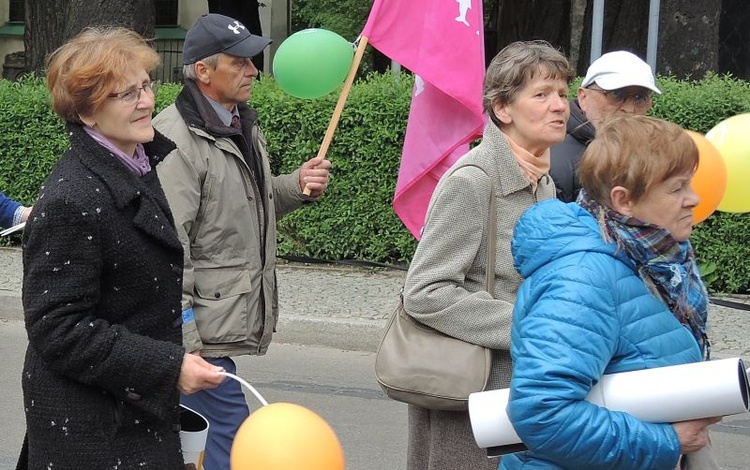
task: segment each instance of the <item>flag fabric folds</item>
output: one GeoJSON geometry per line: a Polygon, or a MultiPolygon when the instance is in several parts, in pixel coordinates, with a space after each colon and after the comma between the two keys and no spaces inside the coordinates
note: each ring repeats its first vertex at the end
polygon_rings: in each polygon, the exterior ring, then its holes
{"type": "Polygon", "coordinates": [[[459,157],[468,151],[469,143],[481,135],[484,121],[482,106],[482,83],[485,70],[482,0],[376,0],[362,34],[374,47],[415,74],[415,81],[401,162],[393,204],[396,213],[415,237],[419,237],[431,195],[440,177],[459,157]]]}

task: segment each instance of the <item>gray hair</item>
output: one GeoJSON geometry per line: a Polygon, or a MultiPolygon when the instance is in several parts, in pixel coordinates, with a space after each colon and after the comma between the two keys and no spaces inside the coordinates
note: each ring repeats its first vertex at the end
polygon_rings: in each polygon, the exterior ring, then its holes
{"type": "MultiPolygon", "coordinates": [[[[196,63],[192,64],[187,64],[183,66],[183,79],[187,79],[196,80],[197,76],[195,70],[196,63]]],[[[215,69],[218,63],[218,58],[221,53],[217,53],[212,55],[205,58],[199,60],[199,62],[202,62],[211,68],[215,69]]]]}
{"type": "Polygon", "coordinates": [[[484,80],[483,99],[483,106],[485,111],[490,117],[494,118],[492,107],[494,103],[509,104],[515,100],[521,89],[538,74],[555,79],[564,79],[567,83],[571,83],[572,75],[569,63],[565,56],[546,41],[542,40],[513,42],[501,50],[492,60],[487,69],[484,80]]]}

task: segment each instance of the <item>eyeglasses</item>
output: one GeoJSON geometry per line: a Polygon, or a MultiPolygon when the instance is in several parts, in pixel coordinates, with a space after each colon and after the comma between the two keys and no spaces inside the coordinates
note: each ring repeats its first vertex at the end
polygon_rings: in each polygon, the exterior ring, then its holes
{"type": "Polygon", "coordinates": [[[136,103],[140,100],[142,91],[147,91],[153,96],[155,95],[158,88],[158,81],[148,81],[140,87],[136,87],[117,93],[110,93],[108,97],[120,100],[122,103],[127,105],[136,103]]]}
{"type": "Polygon", "coordinates": [[[647,92],[643,93],[639,92],[630,92],[625,89],[605,90],[597,88],[589,87],[585,89],[598,92],[603,94],[611,104],[618,106],[623,106],[626,102],[631,101],[633,104],[635,109],[639,111],[647,110],[652,105],[652,96],[651,92],[647,92]]]}

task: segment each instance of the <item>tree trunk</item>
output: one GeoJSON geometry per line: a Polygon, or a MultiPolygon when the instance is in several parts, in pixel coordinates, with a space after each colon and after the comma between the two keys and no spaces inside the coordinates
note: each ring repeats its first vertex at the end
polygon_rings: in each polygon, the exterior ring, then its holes
{"type": "Polygon", "coordinates": [[[496,10],[498,15],[495,24],[497,25],[496,38],[493,51],[488,51],[488,57],[492,58],[497,52],[510,43],[519,40],[544,39],[567,55],[570,50],[570,26],[571,0],[501,0],[496,10]]]}
{"type": "Polygon", "coordinates": [[[661,11],[659,25],[659,45],[657,59],[657,71],[662,74],[671,74],[678,78],[691,77],[697,79],[703,78],[708,71],[719,71],[719,29],[722,0],[661,0],[661,11]]]}
{"type": "MultiPolygon", "coordinates": [[[[258,0],[245,0],[241,1],[233,0],[208,0],[209,12],[221,14],[236,19],[246,26],[251,33],[257,35],[262,36],[262,29],[260,19],[259,9],[260,5],[258,0]]],[[[264,52],[262,51],[252,59],[256,68],[262,72],[264,63],[264,52]]]]}
{"type": "Polygon", "coordinates": [[[45,2],[26,0],[25,5],[24,59],[26,72],[34,72],[39,76],[43,75],[46,55],[61,45],[63,41],[62,35],[65,28],[67,14],[59,14],[67,10],[68,0],[49,0],[45,2]]]}
{"type": "Polygon", "coordinates": [[[750,30],[747,26],[750,22],[750,8],[746,0],[723,0],[720,26],[719,51],[719,73],[729,73],[739,78],[750,79],[750,30]]]}
{"type": "MultiPolygon", "coordinates": [[[[645,60],[646,56],[649,6],[649,0],[606,0],[604,4],[604,15],[602,39],[602,54],[608,52],[616,50],[625,50],[633,53],[645,60]]],[[[593,0],[588,0],[584,18],[584,24],[579,51],[577,69],[580,75],[584,75],[590,63],[593,7],[593,0]]]]}
{"type": "Polygon", "coordinates": [[[68,23],[66,28],[67,38],[74,36],[87,26],[102,25],[110,25],[127,27],[148,38],[153,38],[155,29],[155,4],[153,0],[70,0],[68,10],[68,23]]]}
{"type": "Polygon", "coordinates": [[[581,75],[581,72],[577,68],[580,55],[580,49],[582,42],[582,38],[585,22],[584,22],[587,0],[572,0],[570,20],[570,26],[571,32],[569,60],[572,67],[577,75],[581,75]]]}
{"type": "Polygon", "coordinates": [[[153,0],[49,0],[45,1],[25,0],[25,30],[24,41],[26,70],[36,72],[39,76],[43,74],[46,56],[87,26],[102,25],[116,25],[130,28],[147,38],[153,38],[155,29],[155,5],[153,0]]]}

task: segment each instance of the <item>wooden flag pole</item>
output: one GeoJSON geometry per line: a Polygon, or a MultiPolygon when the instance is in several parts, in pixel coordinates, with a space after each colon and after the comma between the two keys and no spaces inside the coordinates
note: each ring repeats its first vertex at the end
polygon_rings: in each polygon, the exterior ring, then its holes
{"type": "MultiPolygon", "coordinates": [[[[347,77],[330,121],[319,150],[316,156],[324,156],[326,155],[336,129],[346,101],[350,91],[360,63],[369,39],[365,36],[361,36],[359,42],[349,73],[347,77]]],[[[306,186],[303,192],[306,195],[310,195],[310,191],[306,186]]]]}

